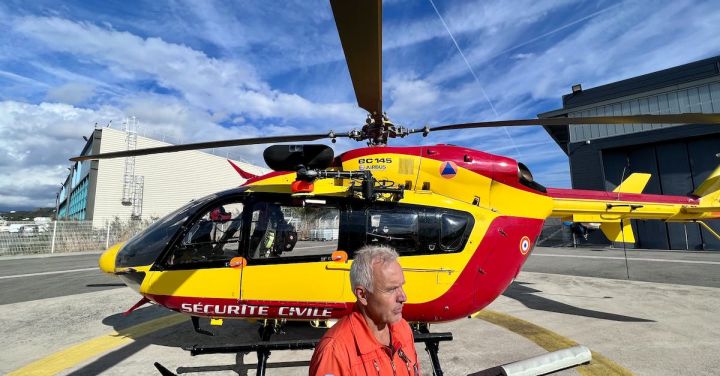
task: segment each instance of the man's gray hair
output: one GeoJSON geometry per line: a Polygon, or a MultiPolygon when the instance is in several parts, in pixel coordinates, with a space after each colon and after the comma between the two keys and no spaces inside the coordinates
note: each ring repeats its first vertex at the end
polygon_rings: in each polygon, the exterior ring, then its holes
{"type": "Polygon", "coordinates": [[[373,292],[373,264],[379,262],[383,264],[394,261],[399,257],[398,253],[393,249],[387,246],[378,246],[373,245],[366,246],[355,252],[354,256],[354,260],[351,266],[350,273],[350,278],[352,291],[354,292],[357,286],[364,286],[369,292],[373,292]]]}

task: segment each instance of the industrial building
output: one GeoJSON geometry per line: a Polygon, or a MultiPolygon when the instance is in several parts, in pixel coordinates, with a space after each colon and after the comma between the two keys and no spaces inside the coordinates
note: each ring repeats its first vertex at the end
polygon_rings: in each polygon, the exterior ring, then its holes
{"type": "MultiPolygon", "coordinates": [[[[569,157],[572,187],[576,189],[612,190],[625,178],[635,171],[653,174],[643,193],[674,195],[688,195],[720,164],[720,126],[704,124],[668,125],[633,124],[616,125],[597,124],[593,125],[574,125],[544,128],[569,157]]],[[[639,114],[720,113],[720,56],[703,60],[589,89],[574,85],[572,93],[562,96],[562,108],[540,114],[540,118],[632,115],[639,114]]],[[[695,223],[670,223],[635,220],[633,224],[637,248],[691,250],[720,250],[720,240],[695,223]]],[[[720,231],[720,223],[709,221],[709,226],[720,231]]],[[[602,235],[598,234],[590,241],[598,241],[602,235]]]]}
{"type": "MultiPolygon", "coordinates": [[[[163,216],[192,200],[209,194],[241,185],[245,181],[226,158],[200,151],[179,152],[133,157],[78,162],[73,165],[57,196],[56,212],[58,219],[91,220],[94,226],[103,226],[115,220],[150,220],[163,216]]],[[[171,144],[138,135],[135,119],[127,119],[122,130],[107,127],[95,129],[82,150],[82,155],[165,146],[171,144]]],[[[268,169],[233,160],[236,165],[245,171],[257,175],[267,173],[268,169]]]]}

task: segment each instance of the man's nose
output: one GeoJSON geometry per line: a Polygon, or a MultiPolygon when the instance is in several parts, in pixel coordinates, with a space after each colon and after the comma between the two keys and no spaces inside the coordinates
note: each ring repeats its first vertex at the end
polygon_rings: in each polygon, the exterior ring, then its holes
{"type": "Polygon", "coordinates": [[[407,297],[405,293],[403,288],[401,287],[399,291],[399,294],[397,298],[397,302],[402,303],[404,303],[407,299],[407,297]]]}

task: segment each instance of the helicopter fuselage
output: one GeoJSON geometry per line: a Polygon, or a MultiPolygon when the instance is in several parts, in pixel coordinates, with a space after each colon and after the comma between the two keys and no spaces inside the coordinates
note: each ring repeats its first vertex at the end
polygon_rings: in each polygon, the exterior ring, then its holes
{"type": "MultiPolygon", "coordinates": [[[[460,319],[485,307],[504,291],[518,273],[532,250],[544,221],[552,210],[552,201],[515,160],[450,145],[427,146],[427,147],[372,147],[346,152],[336,158],[330,171],[371,171],[377,187],[399,187],[403,193],[380,193],[372,201],[353,188],[359,184],[351,179],[317,179],[312,183],[312,191],[293,192],[296,172],[275,172],[251,179],[244,186],[198,200],[161,221],[119,249],[112,269],[130,285],[135,285],[141,295],[168,308],[195,316],[216,318],[338,319],[352,310],[355,299],[349,287],[349,271],[353,252],[366,244],[388,244],[399,249],[400,262],[405,271],[407,300],[402,314],[408,321],[432,322],[460,319]],[[331,208],[335,216],[337,248],[320,249],[309,255],[301,255],[303,239],[288,252],[277,254],[261,245],[268,240],[252,240],[263,215],[256,207],[275,205],[285,217],[301,217],[308,213],[331,208]],[[203,226],[214,226],[225,236],[225,242],[216,244],[213,256],[200,256],[191,239],[203,226]],[[215,207],[236,208],[233,221],[217,222],[206,219],[215,207]],[[240,267],[230,267],[231,257],[243,257],[240,267]],[[333,252],[340,250],[347,256],[335,258],[333,252]],[[227,244],[238,244],[229,253],[227,244]],[[218,244],[226,250],[217,255],[218,244]]],[[[302,221],[283,219],[283,223],[294,223],[293,233],[301,233],[302,221]]],[[[271,234],[279,239],[286,234],[274,228],[271,234]]]]}

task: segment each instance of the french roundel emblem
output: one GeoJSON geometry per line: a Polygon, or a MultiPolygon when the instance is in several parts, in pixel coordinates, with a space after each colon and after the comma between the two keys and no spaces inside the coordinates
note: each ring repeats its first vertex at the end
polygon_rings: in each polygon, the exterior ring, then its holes
{"type": "Polygon", "coordinates": [[[525,236],[523,236],[520,242],[519,246],[520,252],[524,255],[525,255],[529,252],[530,248],[530,241],[529,237],[525,236]]]}

